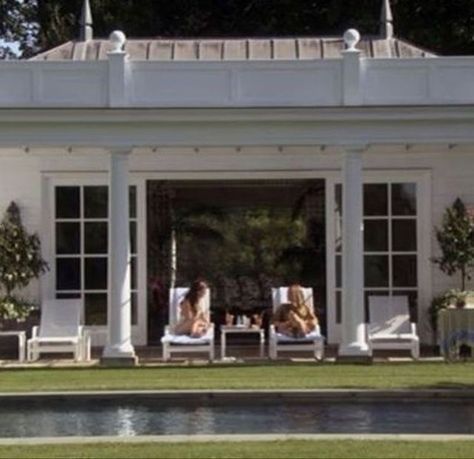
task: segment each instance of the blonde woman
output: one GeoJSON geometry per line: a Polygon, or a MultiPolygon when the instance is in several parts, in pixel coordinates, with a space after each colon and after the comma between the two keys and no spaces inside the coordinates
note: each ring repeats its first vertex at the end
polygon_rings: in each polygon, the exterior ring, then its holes
{"type": "Polygon", "coordinates": [[[174,328],[174,333],[177,335],[188,335],[197,338],[204,336],[211,325],[207,316],[201,305],[208,286],[204,281],[198,280],[193,282],[189,290],[180,304],[180,317],[174,328]]]}
{"type": "Polygon", "coordinates": [[[308,305],[301,287],[299,284],[292,284],[288,289],[288,303],[281,304],[276,311],[273,317],[273,322],[278,332],[293,337],[298,338],[303,337],[315,330],[318,321],[312,310],[308,305]]]}

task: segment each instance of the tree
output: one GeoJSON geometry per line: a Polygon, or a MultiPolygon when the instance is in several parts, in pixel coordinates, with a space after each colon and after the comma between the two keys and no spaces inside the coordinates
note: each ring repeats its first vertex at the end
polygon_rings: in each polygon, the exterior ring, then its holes
{"type": "Polygon", "coordinates": [[[37,278],[47,270],[47,263],[41,258],[40,247],[40,242],[37,234],[28,234],[22,223],[18,206],[13,201],[9,206],[0,225],[0,284],[3,294],[0,300],[0,318],[22,319],[30,312],[31,306],[28,302],[17,298],[13,295],[13,291],[27,286],[33,278],[37,278]]]}
{"type": "MultiPolygon", "coordinates": [[[[98,37],[107,37],[112,30],[121,29],[130,37],[151,37],[155,36],[172,37],[203,37],[340,35],[349,27],[355,27],[363,34],[378,35],[381,0],[199,0],[129,0],[125,1],[107,0],[90,0],[94,19],[94,34],[98,37]]],[[[470,0],[392,0],[396,36],[442,54],[474,54],[474,2],[470,0]]],[[[82,0],[0,0],[0,24],[0,36],[21,43],[22,57],[28,57],[37,47],[43,50],[53,47],[77,37],[82,0]]]]}
{"type": "Polygon", "coordinates": [[[451,276],[459,271],[461,275],[461,291],[465,290],[466,279],[471,280],[471,271],[474,267],[474,218],[468,213],[464,204],[461,199],[457,198],[453,205],[444,212],[441,228],[435,228],[437,238],[442,254],[439,258],[433,258],[433,262],[437,264],[443,272],[451,276]]]}
{"type": "Polygon", "coordinates": [[[0,0],[0,59],[17,58],[17,53],[13,50],[18,48],[19,53],[24,57],[28,57],[39,50],[36,45],[38,33],[39,25],[37,22],[38,5],[36,0],[0,0]]]}

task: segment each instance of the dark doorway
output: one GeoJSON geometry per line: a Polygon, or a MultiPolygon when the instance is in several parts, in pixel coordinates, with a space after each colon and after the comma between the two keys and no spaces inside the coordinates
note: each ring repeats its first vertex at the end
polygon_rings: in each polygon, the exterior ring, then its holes
{"type": "Polygon", "coordinates": [[[271,309],[271,288],[297,282],[313,288],[315,307],[324,332],[326,320],[325,299],[326,295],[325,260],[325,187],[324,179],[310,180],[216,181],[147,181],[147,215],[149,344],[157,343],[168,320],[168,289],[173,282],[178,286],[186,286],[197,277],[205,278],[211,286],[212,297],[211,304],[213,320],[216,324],[223,323],[226,310],[238,314],[265,314],[269,317],[271,309]]]}

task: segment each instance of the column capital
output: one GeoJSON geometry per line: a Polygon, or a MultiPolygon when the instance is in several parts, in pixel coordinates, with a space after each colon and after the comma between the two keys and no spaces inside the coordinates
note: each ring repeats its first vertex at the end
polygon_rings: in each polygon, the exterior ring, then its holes
{"type": "Polygon", "coordinates": [[[368,144],[350,144],[346,145],[342,145],[342,150],[343,148],[344,153],[352,153],[361,154],[365,152],[368,148],[368,144]]]}
{"type": "Polygon", "coordinates": [[[107,153],[112,156],[127,156],[131,154],[133,150],[133,146],[109,146],[111,147],[107,147],[107,153]]]}

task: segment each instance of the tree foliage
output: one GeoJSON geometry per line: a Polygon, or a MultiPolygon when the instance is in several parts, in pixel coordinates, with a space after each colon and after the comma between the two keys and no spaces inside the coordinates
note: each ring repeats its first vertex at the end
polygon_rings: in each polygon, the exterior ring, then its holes
{"type": "Polygon", "coordinates": [[[436,235],[442,254],[441,256],[432,260],[440,267],[443,272],[451,276],[459,271],[461,275],[461,291],[465,290],[466,279],[471,279],[471,272],[474,267],[474,221],[473,217],[469,215],[463,202],[458,198],[449,209],[448,208],[443,216],[442,224],[440,228],[436,228],[436,235]]]}
{"type": "Polygon", "coordinates": [[[38,7],[36,0],[0,0],[0,59],[11,58],[15,58],[16,54],[12,48],[13,43],[24,57],[28,57],[38,50],[36,45],[38,34],[38,25],[37,21],[38,7]]]}
{"type": "Polygon", "coordinates": [[[0,317],[7,318],[20,318],[29,312],[29,304],[14,297],[13,292],[17,289],[27,286],[33,278],[37,278],[46,271],[47,265],[41,256],[39,239],[37,234],[29,234],[23,226],[18,207],[13,201],[9,206],[0,225],[0,285],[3,294],[0,300],[0,317]]]}
{"type": "MultiPolygon", "coordinates": [[[[282,36],[341,35],[348,27],[357,27],[362,34],[377,35],[379,28],[381,0],[158,0],[91,0],[95,36],[106,37],[112,30],[121,29],[130,37],[192,37],[282,36]]],[[[392,0],[396,35],[442,54],[474,54],[474,2],[470,0],[392,0]]],[[[0,34],[4,39],[20,41],[24,56],[29,56],[38,47],[43,50],[56,46],[78,36],[78,24],[83,0],[0,0],[0,17],[4,18],[0,27],[0,34]]]]}

